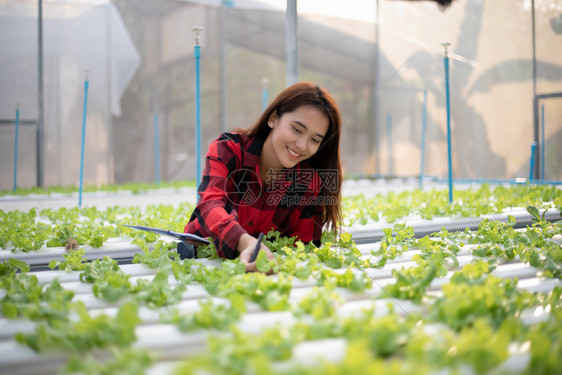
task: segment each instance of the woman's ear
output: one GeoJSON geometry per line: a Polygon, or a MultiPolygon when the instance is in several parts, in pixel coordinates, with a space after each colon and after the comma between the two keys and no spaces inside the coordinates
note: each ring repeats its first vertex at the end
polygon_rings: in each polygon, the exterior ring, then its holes
{"type": "Polygon", "coordinates": [[[270,117],[268,121],[268,125],[270,128],[274,128],[277,122],[277,116],[275,111],[270,117]]]}

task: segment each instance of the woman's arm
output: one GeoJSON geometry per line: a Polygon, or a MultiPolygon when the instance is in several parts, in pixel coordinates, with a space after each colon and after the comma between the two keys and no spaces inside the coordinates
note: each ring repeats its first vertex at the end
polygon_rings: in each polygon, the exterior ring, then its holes
{"type": "Polygon", "coordinates": [[[220,138],[212,142],[207,153],[204,171],[201,183],[199,187],[199,200],[190,221],[186,227],[186,231],[204,233],[212,237],[219,256],[233,259],[239,254],[236,250],[240,236],[248,232],[238,222],[237,209],[228,197],[228,189],[231,188],[228,179],[229,175],[240,165],[239,161],[241,157],[241,144],[231,135],[223,134],[220,138]]]}

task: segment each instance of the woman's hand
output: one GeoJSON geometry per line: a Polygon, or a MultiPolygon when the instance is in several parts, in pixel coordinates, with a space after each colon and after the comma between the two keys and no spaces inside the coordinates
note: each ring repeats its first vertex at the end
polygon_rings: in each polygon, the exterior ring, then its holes
{"type": "MultiPolygon", "coordinates": [[[[255,262],[250,262],[252,256],[256,245],[257,245],[258,240],[245,232],[240,238],[237,245],[237,250],[240,252],[239,261],[245,265],[246,272],[257,272],[257,267],[255,262]]],[[[271,261],[274,257],[270,250],[262,243],[259,251],[264,251],[266,255],[271,261]]],[[[271,270],[268,274],[272,274],[271,270]]]]}

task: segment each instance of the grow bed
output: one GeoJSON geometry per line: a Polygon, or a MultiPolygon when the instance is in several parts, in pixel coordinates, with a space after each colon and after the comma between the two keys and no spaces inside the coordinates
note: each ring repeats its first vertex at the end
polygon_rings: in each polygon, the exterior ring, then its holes
{"type": "MultiPolygon", "coordinates": [[[[106,238],[98,249],[87,245],[65,257],[61,246],[26,252],[2,250],[5,261],[0,265],[2,310],[0,321],[0,373],[45,374],[62,372],[158,374],[185,373],[280,373],[284,374],[353,373],[431,374],[460,372],[467,373],[551,374],[559,370],[562,353],[561,229],[552,223],[560,208],[559,190],[545,189],[518,195],[547,213],[530,215],[517,201],[506,212],[428,218],[424,207],[415,208],[417,192],[407,196],[411,206],[400,210],[401,215],[377,208],[378,222],[367,209],[378,204],[365,196],[347,203],[346,219],[354,236],[361,237],[361,228],[370,233],[360,245],[347,233],[336,239],[327,234],[320,248],[298,244],[294,247],[284,239],[270,238],[268,245],[279,254],[273,264],[261,255],[258,259],[259,268],[277,267],[276,275],[245,274],[239,262],[211,259],[177,260],[173,244],[142,232],[134,232],[135,240],[123,238],[123,231],[115,239],[106,238]],[[51,256],[60,270],[14,273],[28,264],[44,264],[51,256]],[[456,232],[451,225],[460,220],[474,220],[478,227],[456,232]],[[134,264],[119,264],[110,257],[99,258],[111,252],[113,257],[134,256],[134,264]],[[418,233],[433,222],[431,237],[418,233]],[[528,220],[524,228],[516,229],[516,215],[519,220],[528,220]],[[372,239],[375,225],[380,225],[380,239],[372,239]]],[[[184,223],[180,218],[191,207],[147,206],[144,210],[134,209],[126,213],[118,209],[66,211],[63,218],[49,210],[41,217],[37,212],[27,215],[51,228],[68,229],[70,224],[77,234],[84,225],[118,228],[114,223],[134,219],[150,225],[170,227],[184,223]]],[[[405,196],[385,196],[391,206],[405,196]]],[[[474,198],[476,214],[486,206],[474,198]]],[[[476,193],[488,200],[485,188],[476,193]]],[[[83,241],[98,241],[95,233],[83,241]]]]}
{"type": "MultiPolygon", "coordinates": [[[[466,229],[477,230],[480,222],[485,219],[499,221],[507,223],[510,216],[516,219],[515,228],[523,228],[533,223],[532,217],[525,208],[515,208],[507,210],[502,214],[486,215],[478,218],[448,217],[439,217],[432,220],[428,220],[413,216],[402,219],[404,223],[412,227],[416,237],[421,237],[438,232],[444,228],[451,232],[462,231],[466,229]]],[[[133,238],[121,237],[112,237],[106,239],[101,247],[84,246],[85,254],[85,259],[90,261],[108,256],[122,263],[130,263],[135,255],[142,252],[140,246],[133,243],[133,238]]],[[[22,260],[36,270],[47,269],[50,261],[55,260],[63,261],[66,253],[65,247],[60,246],[50,247],[44,246],[39,249],[31,252],[4,250],[0,250],[0,263],[12,258],[22,260]]],[[[393,227],[392,223],[382,222],[363,224],[359,224],[343,229],[352,235],[354,240],[358,244],[366,244],[383,239],[385,229],[393,227]]],[[[560,213],[556,211],[540,210],[541,214],[545,213],[545,219],[549,221],[557,221],[562,219],[560,213]]],[[[155,238],[150,235],[150,239],[155,238]]]]}
{"type": "Polygon", "coordinates": [[[560,366],[561,335],[560,229],[546,222],[521,230],[513,230],[513,222],[485,221],[478,230],[459,233],[441,232],[433,238],[415,238],[411,227],[398,225],[380,241],[356,246],[349,235],[315,249],[298,244],[297,249],[283,248],[283,239],[269,245],[280,248],[278,262],[270,264],[262,255],[258,260],[260,267],[279,266],[277,275],[245,274],[237,262],[202,259],[189,261],[172,260],[166,243],[160,241],[152,252],[146,250],[136,258],[139,264],[117,265],[108,258],[85,265],[83,271],[51,271],[11,274],[4,267],[3,283],[13,282],[3,296],[3,312],[12,319],[0,319],[0,369],[2,373],[55,373],[68,366],[68,371],[114,371],[125,364],[131,373],[139,373],[142,369],[151,374],[183,373],[200,370],[216,373],[314,373],[330,371],[380,371],[406,374],[461,370],[470,373],[503,372],[514,373],[551,373],[560,366]],[[36,279],[42,292],[26,297],[29,288],[19,288],[15,284],[36,279]],[[23,302],[38,297],[51,297],[37,304],[23,302]]]}
{"type": "MultiPolygon", "coordinates": [[[[364,243],[378,240],[383,237],[385,228],[391,227],[398,221],[414,228],[417,237],[421,237],[439,231],[443,228],[453,231],[468,229],[476,230],[482,219],[500,220],[506,223],[511,215],[516,219],[516,227],[523,227],[532,224],[532,219],[525,207],[529,204],[537,206],[549,221],[559,220],[562,203],[562,190],[554,186],[520,186],[491,188],[485,185],[458,190],[454,194],[460,199],[449,205],[446,191],[442,189],[423,191],[415,189],[394,191],[382,193],[380,188],[413,186],[403,181],[347,181],[346,186],[347,192],[361,192],[360,196],[346,196],[343,202],[344,218],[344,230],[350,232],[357,243],[364,243]]],[[[181,193],[176,195],[175,204],[163,204],[158,200],[162,195],[139,195],[129,201],[121,199],[119,193],[106,199],[105,208],[91,206],[80,209],[76,207],[48,208],[49,199],[45,199],[42,205],[29,211],[0,211],[0,250],[0,262],[12,257],[24,260],[34,267],[46,267],[51,259],[61,260],[64,253],[63,247],[68,237],[75,237],[86,250],[86,257],[89,261],[106,255],[127,263],[141,248],[128,238],[138,238],[149,241],[156,241],[157,236],[122,227],[120,224],[140,224],[172,229],[181,232],[189,214],[194,208],[193,202],[180,202],[186,195],[181,193]],[[137,206],[127,207],[110,204],[118,201],[124,203],[145,202],[137,206]]],[[[171,192],[165,189],[165,196],[171,192]]]]}

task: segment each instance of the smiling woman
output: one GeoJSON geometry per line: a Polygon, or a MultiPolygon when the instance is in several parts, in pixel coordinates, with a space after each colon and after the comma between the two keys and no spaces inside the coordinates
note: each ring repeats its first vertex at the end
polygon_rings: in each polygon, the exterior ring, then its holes
{"type": "MultiPolygon", "coordinates": [[[[258,234],[274,230],[280,232],[282,236],[297,236],[301,241],[319,244],[323,228],[338,230],[341,220],[341,187],[342,175],[339,150],[341,123],[338,107],[329,93],[312,83],[300,82],[287,88],[268,106],[255,124],[248,129],[238,129],[231,133],[224,133],[210,144],[202,180],[199,189],[199,201],[184,231],[213,239],[219,256],[229,258],[239,257],[249,271],[255,271],[255,264],[249,260],[257,243],[258,234]]],[[[262,243],[261,248],[271,258],[270,250],[262,243]]]]}
{"type": "Polygon", "coordinates": [[[264,171],[277,170],[284,168],[291,168],[301,161],[308,159],[316,153],[328,130],[329,124],[328,117],[319,109],[311,105],[304,105],[280,118],[274,113],[268,122],[268,126],[272,129],[268,138],[264,144],[260,161],[260,168],[262,175],[262,181],[268,181],[268,178],[264,176],[264,171]]]}

